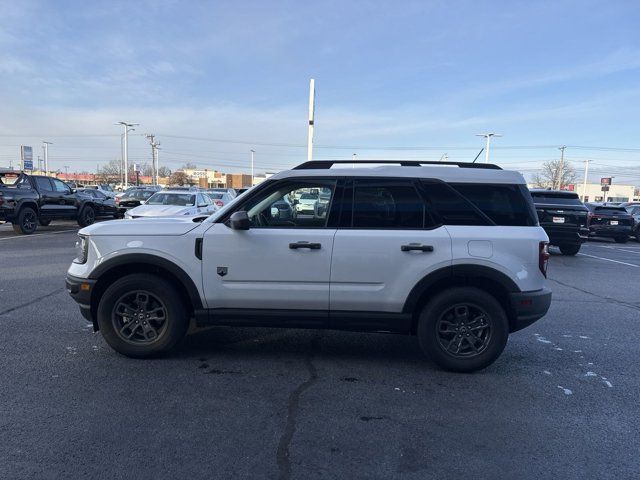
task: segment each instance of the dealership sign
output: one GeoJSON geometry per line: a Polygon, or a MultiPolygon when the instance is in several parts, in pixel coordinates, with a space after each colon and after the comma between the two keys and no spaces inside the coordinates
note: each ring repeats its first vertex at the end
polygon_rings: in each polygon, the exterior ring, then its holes
{"type": "Polygon", "coordinates": [[[22,168],[25,170],[33,170],[33,154],[31,146],[21,146],[21,156],[22,168]]]}

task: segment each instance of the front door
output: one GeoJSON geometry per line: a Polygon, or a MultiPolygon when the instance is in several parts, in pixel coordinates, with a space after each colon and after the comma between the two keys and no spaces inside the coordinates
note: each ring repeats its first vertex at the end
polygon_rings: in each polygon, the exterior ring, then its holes
{"type": "Polygon", "coordinates": [[[332,249],[336,228],[328,226],[328,219],[335,187],[335,180],[290,179],[280,181],[258,191],[236,207],[233,211],[246,211],[252,224],[248,230],[235,230],[223,223],[215,223],[204,234],[202,251],[203,267],[203,284],[208,307],[214,309],[232,309],[253,310],[257,313],[278,310],[327,312],[329,307],[329,285],[332,249]],[[316,196],[319,206],[312,210],[298,211],[296,197],[302,194],[316,196]]]}

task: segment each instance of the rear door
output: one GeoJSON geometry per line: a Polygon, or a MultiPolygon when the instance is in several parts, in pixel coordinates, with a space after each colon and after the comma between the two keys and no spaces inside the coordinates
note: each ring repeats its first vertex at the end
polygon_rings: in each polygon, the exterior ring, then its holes
{"type": "Polygon", "coordinates": [[[51,178],[51,182],[53,183],[54,191],[57,197],[59,206],[58,207],[59,214],[67,218],[71,218],[76,216],[78,211],[77,201],[78,201],[76,196],[68,185],[59,179],[51,178]]]}
{"type": "Polygon", "coordinates": [[[429,213],[423,196],[413,179],[355,179],[348,182],[345,189],[344,208],[339,227],[335,237],[331,268],[330,302],[331,316],[340,321],[340,312],[400,312],[411,290],[422,277],[438,269],[452,265],[451,239],[445,227],[435,225],[429,213]]]}

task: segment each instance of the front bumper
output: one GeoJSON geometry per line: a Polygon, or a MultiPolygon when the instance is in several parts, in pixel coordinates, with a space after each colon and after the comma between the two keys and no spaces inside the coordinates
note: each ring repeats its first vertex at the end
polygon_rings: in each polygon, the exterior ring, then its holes
{"type": "Polygon", "coordinates": [[[91,297],[96,280],[77,277],[67,274],[65,283],[67,291],[74,300],[78,303],[81,313],[85,319],[93,323],[95,331],[97,328],[97,323],[91,312],[91,297]]]}
{"type": "Polygon", "coordinates": [[[543,289],[534,291],[513,293],[510,294],[510,304],[512,313],[510,331],[513,332],[520,330],[530,325],[545,315],[549,309],[551,303],[552,295],[551,289],[544,288],[543,289]]]}

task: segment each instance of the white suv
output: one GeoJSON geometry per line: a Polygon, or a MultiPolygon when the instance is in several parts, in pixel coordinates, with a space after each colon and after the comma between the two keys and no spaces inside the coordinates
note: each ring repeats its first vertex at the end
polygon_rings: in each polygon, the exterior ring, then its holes
{"type": "Polygon", "coordinates": [[[341,168],[353,161],[312,161],[278,174],[228,204],[210,217],[140,219],[99,223],[79,231],[78,255],[67,272],[67,289],[80,306],[81,311],[114,349],[130,357],[147,357],[167,352],[185,335],[191,322],[198,326],[224,325],[290,327],[403,333],[417,335],[421,348],[441,367],[457,371],[473,371],[490,365],[503,351],[509,333],[525,327],[543,316],[550,306],[551,292],[546,288],[547,236],[540,226],[524,179],[519,173],[484,164],[399,161],[371,167],[341,168]],[[326,192],[327,207],[310,213],[282,207],[309,189],[326,192]]]}

